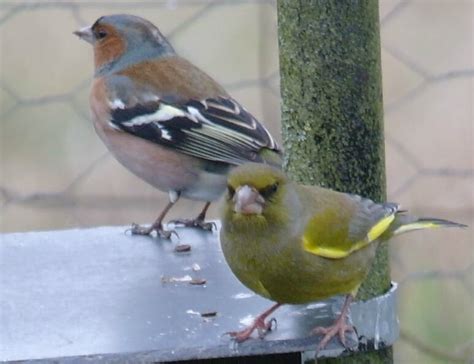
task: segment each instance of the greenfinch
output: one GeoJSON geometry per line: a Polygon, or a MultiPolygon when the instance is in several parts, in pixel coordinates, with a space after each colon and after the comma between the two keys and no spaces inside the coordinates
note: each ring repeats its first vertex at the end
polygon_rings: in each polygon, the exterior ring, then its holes
{"type": "Polygon", "coordinates": [[[228,333],[238,342],[247,340],[255,329],[261,338],[271,327],[271,320],[266,324],[265,319],[282,304],[303,304],[328,298],[335,295],[347,295],[341,314],[330,327],[316,327],[311,334],[324,334],[317,350],[324,348],[331,338],[338,335],[341,342],[345,346],[345,333],[355,329],[345,321],[350,304],[367,274],[374,258],[378,244],[398,234],[419,229],[443,227],[466,227],[461,224],[434,218],[417,218],[399,210],[399,205],[392,203],[376,203],[369,199],[316,186],[305,186],[290,181],[283,172],[267,165],[249,163],[236,168],[229,174],[227,195],[222,208],[222,226],[220,237],[223,253],[232,271],[243,284],[261,296],[276,302],[271,308],[257,317],[251,326],[242,331],[228,333]]]}

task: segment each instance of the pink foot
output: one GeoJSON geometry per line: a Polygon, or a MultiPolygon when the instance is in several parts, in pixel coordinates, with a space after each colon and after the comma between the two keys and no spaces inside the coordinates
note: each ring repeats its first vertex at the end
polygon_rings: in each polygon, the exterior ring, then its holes
{"type": "Polygon", "coordinates": [[[346,319],[343,315],[337,319],[333,325],[326,327],[317,327],[312,330],[310,334],[317,335],[325,335],[321,341],[318,346],[317,351],[323,350],[330,340],[337,335],[339,336],[339,340],[345,348],[346,346],[345,332],[354,332],[355,330],[353,326],[346,323],[346,319]]]}
{"type": "Polygon", "coordinates": [[[249,339],[253,332],[257,330],[259,339],[263,339],[268,332],[271,331],[274,323],[276,327],[276,321],[274,318],[270,319],[267,323],[260,317],[258,317],[253,324],[245,329],[240,331],[228,332],[227,334],[240,343],[249,339]]]}
{"type": "Polygon", "coordinates": [[[239,343],[247,340],[252,334],[256,330],[257,330],[259,338],[263,339],[268,332],[271,331],[273,326],[277,327],[276,326],[276,319],[272,318],[267,322],[264,320],[275,311],[282,304],[276,303],[271,307],[260,315],[255,319],[252,325],[241,331],[228,332],[226,333],[239,343]]]}
{"type": "Polygon", "coordinates": [[[343,346],[347,348],[346,344],[345,335],[346,332],[355,332],[355,328],[351,325],[346,322],[346,317],[349,310],[350,304],[353,300],[353,296],[349,294],[346,297],[344,304],[342,308],[341,313],[334,323],[330,326],[326,327],[317,327],[312,330],[310,334],[317,335],[325,335],[321,341],[318,345],[316,349],[316,353],[325,348],[328,343],[334,336],[338,335],[340,341],[343,346]]]}

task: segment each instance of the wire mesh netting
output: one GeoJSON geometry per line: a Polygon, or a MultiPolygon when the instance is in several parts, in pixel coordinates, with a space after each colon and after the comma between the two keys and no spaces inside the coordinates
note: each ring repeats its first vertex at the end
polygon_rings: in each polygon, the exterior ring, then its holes
{"type": "MultiPolygon", "coordinates": [[[[181,55],[191,60],[223,84],[228,91],[267,126],[278,139],[280,134],[280,107],[276,2],[269,0],[253,1],[170,0],[162,1],[0,1],[0,123],[1,157],[0,184],[1,228],[3,232],[39,230],[151,222],[168,197],[130,174],[113,159],[95,134],[89,119],[88,95],[92,74],[91,48],[73,38],[72,31],[110,13],[130,13],[145,17],[159,26],[181,55]]],[[[445,218],[474,226],[474,164],[472,107],[474,70],[472,33],[474,2],[458,0],[382,0],[380,5],[384,88],[388,197],[416,214],[445,218]]],[[[474,348],[474,267],[473,234],[470,228],[463,231],[447,230],[421,232],[395,239],[391,245],[393,278],[401,283],[400,302],[401,339],[396,345],[396,362],[466,362],[472,359],[474,348]]],[[[195,216],[202,205],[182,200],[169,217],[195,216]]],[[[218,212],[214,206],[209,216],[216,217],[218,212]]]]}

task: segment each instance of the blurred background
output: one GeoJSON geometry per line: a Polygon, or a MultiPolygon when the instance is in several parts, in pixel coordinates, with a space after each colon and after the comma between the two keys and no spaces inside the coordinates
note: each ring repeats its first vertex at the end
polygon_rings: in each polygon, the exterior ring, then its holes
{"type": "MultiPolygon", "coordinates": [[[[92,23],[101,15],[113,13],[129,13],[145,17],[159,26],[181,55],[191,60],[225,86],[228,91],[269,128],[273,135],[280,140],[280,108],[276,1],[243,1],[176,0],[160,1],[0,1],[0,227],[2,232],[60,229],[106,225],[127,225],[132,222],[151,223],[167,200],[167,195],[155,190],[129,173],[110,156],[96,135],[89,120],[88,95],[92,74],[92,48],[72,35],[73,30],[92,23]]],[[[473,126],[474,34],[474,0],[380,0],[384,93],[388,198],[417,214],[445,218],[470,225],[466,230],[425,231],[397,238],[391,245],[393,279],[401,283],[399,307],[402,335],[395,347],[395,360],[400,363],[438,363],[465,362],[472,360],[474,349],[474,251],[473,240],[474,212],[474,130],[473,126]]],[[[168,217],[194,217],[202,206],[183,199],[168,217]]],[[[216,217],[215,207],[209,217],[216,217]]]]}

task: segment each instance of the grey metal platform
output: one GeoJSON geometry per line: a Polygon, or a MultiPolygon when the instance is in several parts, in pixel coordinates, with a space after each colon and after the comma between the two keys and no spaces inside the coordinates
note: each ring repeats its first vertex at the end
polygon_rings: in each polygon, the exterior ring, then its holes
{"type": "MultiPolygon", "coordinates": [[[[221,252],[217,233],[202,232],[192,229],[177,229],[181,239],[179,243],[191,245],[191,251],[182,253],[175,252],[176,243],[148,237],[124,235],[125,227],[100,227],[102,228],[47,232],[16,233],[0,235],[0,361],[34,360],[62,362],[157,362],[311,351],[317,346],[318,338],[307,336],[314,326],[331,323],[340,304],[340,299],[306,306],[286,306],[275,312],[278,328],[268,334],[265,340],[254,339],[238,345],[223,333],[242,328],[254,317],[273,303],[253,294],[237,281],[227,266],[221,252]]],[[[351,305],[352,318],[359,332],[371,346],[392,344],[398,335],[394,294],[367,302],[351,305]]],[[[337,342],[331,342],[321,356],[339,356],[343,349],[337,342]]]]}

